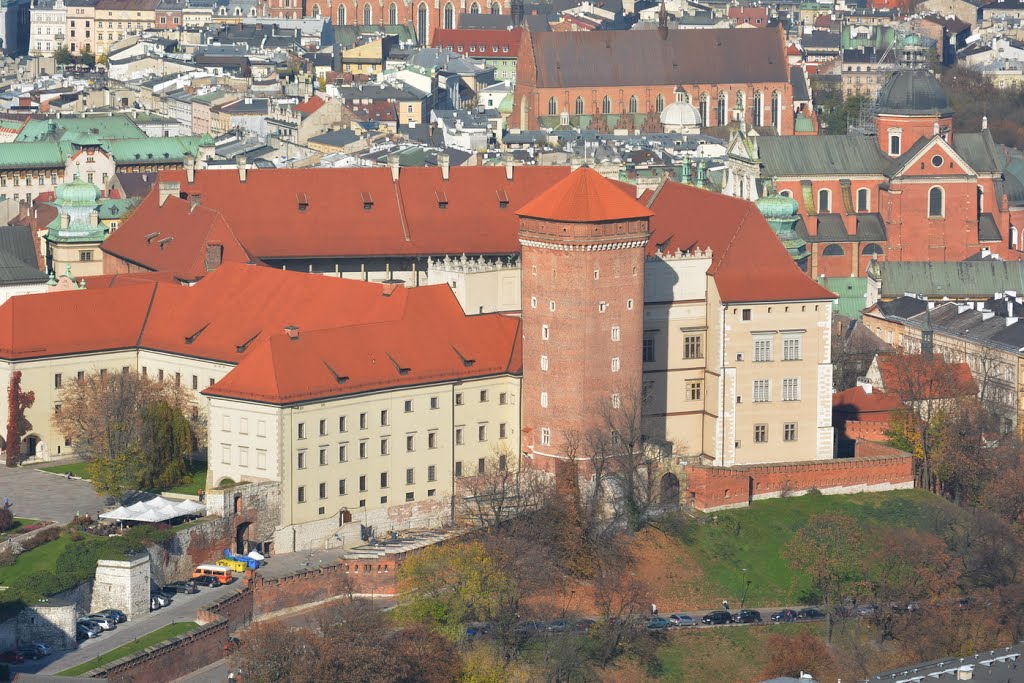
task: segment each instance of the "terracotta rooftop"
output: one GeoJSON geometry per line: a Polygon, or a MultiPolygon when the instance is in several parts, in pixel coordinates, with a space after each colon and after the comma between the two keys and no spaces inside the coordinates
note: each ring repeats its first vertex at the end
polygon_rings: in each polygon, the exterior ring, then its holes
{"type": "Polygon", "coordinates": [[[885,391],[900,396],[904,401],[975,397],[978,392],[978,387],[967,363],[948,363],[940,356],[928,356],[920,354],[885,354],[876,357],[877,362],[885,391]]]}
{"type": "Polygon", "coordinates": [[[861,385],[835,394],[832,398],[832,406],[834,414],[843,418],[864,421],[888,421],[892,412],[902,408],[903,404],[899,397],[894,394],[878,391],[867,392],[861,385]]]}
{"type": "Polygon", "coordinates": [[[650,217],[654,213],[635,199],[617,184],[588,167],[580,167],[516,211],[518,215],[555,221],[579,223],[615,221],[650,217]]]}
{"type": "Polygon", "coordinates": [[[306,115],[312,114],[325,104],[325,101],[317,95],[314,95],[307,100],[293,106],[293,110],[301,114],[306,115]]]}

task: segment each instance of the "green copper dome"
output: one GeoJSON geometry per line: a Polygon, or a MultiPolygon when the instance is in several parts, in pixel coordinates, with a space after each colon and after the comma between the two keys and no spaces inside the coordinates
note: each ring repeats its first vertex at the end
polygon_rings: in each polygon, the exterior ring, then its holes
{"type": "Polygon", "coordinates": [[[70,182],[59,185],[56,190],[56,201],[59,206],[66,207],[74,206],[89,207],[95,206],[99,199],[100,195],[100,189],[93,184],[86,182],[77,178],[70,182]]]}
{"type": "Polygon", "coordinates": [[[782,220],[794,218],[799,209],[799,204],[794,198],[778,195],[773,195],[765,197],[761,197],[754,202],[766,220],[782,220]]]}

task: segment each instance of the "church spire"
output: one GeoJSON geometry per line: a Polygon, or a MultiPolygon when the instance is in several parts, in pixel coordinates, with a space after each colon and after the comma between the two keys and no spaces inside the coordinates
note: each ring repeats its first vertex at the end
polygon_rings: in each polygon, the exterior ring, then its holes
{"type": "Polygon", "coordinates": [[[665,0],[662,0],[658,16],[658,32],[661,39],[666,40],[668,36],[668,15],[665,3],[665,0]]]}

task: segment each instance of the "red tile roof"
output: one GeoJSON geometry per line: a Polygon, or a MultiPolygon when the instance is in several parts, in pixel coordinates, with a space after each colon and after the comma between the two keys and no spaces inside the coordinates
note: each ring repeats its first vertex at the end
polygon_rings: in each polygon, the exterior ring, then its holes
{"type": "Polygon", "coordinates": [[[431,46],[445,48],[468,57],[496,59],[517,59],[521,39],[522,27],[509,30],[469,29],[435,29],[431,46]]]}
{"type": "Polygon", "coordinates": [[[580,223],[614,221],[650,217],[654,213],[635,199],[617,184],[588,167],[581,167],[533,199],[516,211],[518,215],[555,221],[580,223]]]}
{"type": "Polygon", "coordinates": [[[99,289],[151,283],[156,282],[181,285],[179,280],[173,273],[164,271],[156,272],[138,272],[121,274],[90,276],[82,278],[85,282],[87,289],[99,289]]]}
{"type": "Polygon", "coordinates": [[[304,115],[312,114],[325,104],[325,101],[317,95],[314,95],[304,102],[294,105],[293,110],[304,115]]]}
{"type": "Polygon", "coordinates": [[[722,302],[739,302],[834,299],[836,295],[817,284],[799,269],[754,204],[688,185],[666,183],[654,192],[645,193],[647,204],[654,212],[651,222],[652,236],[648,243],[649,255],[660,249],[664,253],[691,250],[696,247],[712,250],[712,265],[709,273],[714,277],[722,302]]]}
{"type": "Polygon", "coordinates": [[[903,404],[899,397],[894,394],[878,391],[867,392],[863,387],[858,386],[833,395],[832,400],[833,413],[839,418],[873,422],[888,422],[892,412],[902,408],[903,404]]]}
{"type": "Polygon", "coordinates": [[[978,395],[978,388],[967,363],[948,363],[940,356],[928,356],[920,354],[885,354],[877,356],[877,361],[885,391],[899,395],[904,401],[917,400],[928,400],[971,397],[978,395]]]}

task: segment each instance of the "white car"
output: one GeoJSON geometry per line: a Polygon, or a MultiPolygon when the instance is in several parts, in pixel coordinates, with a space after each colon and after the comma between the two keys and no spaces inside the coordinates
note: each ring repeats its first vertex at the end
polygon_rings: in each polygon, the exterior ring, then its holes
{"type": "Polygon", "coordinates": [[[114,630],[117,626],[116,620],[107,616],[100,614],[91,614],[85,618],[99,625],[102,630],[107,631],[114,630]]]}

